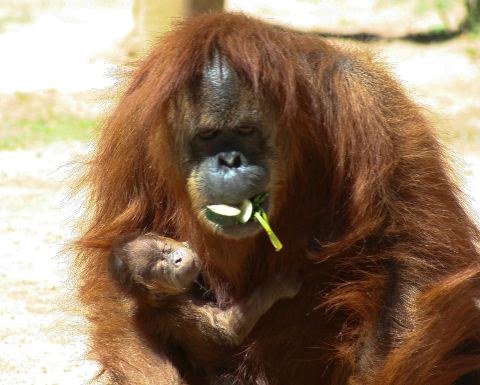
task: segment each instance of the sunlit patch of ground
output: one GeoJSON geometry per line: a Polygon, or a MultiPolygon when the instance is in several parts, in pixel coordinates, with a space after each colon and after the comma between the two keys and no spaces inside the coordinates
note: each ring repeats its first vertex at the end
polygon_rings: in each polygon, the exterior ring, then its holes
{"type": "Polygon", "coordinates": [[[69,5],[47,8],[42,12],[38,11],[30,24],[11,24],[0,35],[0,51],[2,55],[0,77],[0,93],[29,92],[53,89],[66,93],[110,87],[114,80],[111,76],[115,70],[115,66],[106,59],[105,54],[130,31],[133,25],[130,6],[124,2],[107,6],[99,6],[98,1],[73,1],[64,3],[69,5]]]}
{"type": "Polygon", "coordinates": [[[67,296],[72,284],[67,273],[67,262],[60,252],[66,240],[72,236],[72,228],[76,210],[75,204],[67,204],[66,165],[74,155],[85,151],[83,145],[60,142],[46,147],[26,150],[0,151],[0,211],[1,215],[0,228],[0,302],[2,309],[0,313],[0,385],[22,384],[29,385],[84,384],[95,374],[96,366],[84,361],[85,342],[74,328],[76,320],[64,312],[72,301],[67,296]]]}
{"type": "Polygon", "coordinates": [[[85,140],[92,138],[98,125],[99,112],[106,107],[105,103],[100,103],[94,92],[80,92],[72,94],[66,94],[53,90],[39,92],[16,92],[12,94],[0,94],[0,150],[37,146],[58,141],[85,140]]]}

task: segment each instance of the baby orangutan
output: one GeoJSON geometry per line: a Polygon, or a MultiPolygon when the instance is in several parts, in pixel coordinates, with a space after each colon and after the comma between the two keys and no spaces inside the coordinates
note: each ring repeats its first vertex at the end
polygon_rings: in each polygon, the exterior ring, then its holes
{"type": "Polygon", "coordinates": [[[166,346],[175,351],[181,351],[191,365],[206,368],[221,367],[232,355],[233,349],[242,343],[260,318],[281,298],[294,298],[300,288],[300,280],[295,277],[286,278],[278,276],[256,288],[252,294],[243,300],[225,309],[220,308],[212,302],[202,297],[199,288],[195,283],[201,268],[200,260],[187,244],[153,234],[128,237],[113,248],[110,263],[111,271],[118,282],[138,301],[138,324],[148,336],[159,342],[159,346],[166,346]]]}

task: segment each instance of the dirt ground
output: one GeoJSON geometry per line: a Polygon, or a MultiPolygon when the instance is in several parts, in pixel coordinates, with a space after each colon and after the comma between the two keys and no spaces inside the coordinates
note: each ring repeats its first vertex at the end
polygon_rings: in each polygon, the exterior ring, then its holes
{"type": "MultiPolygon", "coordinates": [[[[72,158],[89,150],[89,144],[72,142],[59,142],[47,146],[9,151],[0,151],[0,307],[0,385],[24,384],[47,385],[61,384],[78,385],[87,383],[97,369],[95,365],[82,359],[87,343],[76,330],[76,320],[64,309],[72,304],[71,294],[72,284],[68,274],[68,256],[61,253],[63,245],[74,233],[74,219],[82,211],[78,202],[68,200],[68,176],[71,168],[66,166],[72,158]]],[[[368,48],[377,51],[389,64],[415,99],[430,109],[455,157],[463,187],[471,195],[472,215],[480,215],[480,158],[478,136],[480,129],[480,59],[474,53],[480,43],[463,38],[438,44],[424,45],[402,42],[368,44],[368,48]]],[[[53,39],[58,28],[67,28],[70,40],[79,41],[80,49],[75,49],[75,44],[59,44],[65,57],[61,66],[51,68],[48,59],[40,59],[39,75],[25,80],[15,69],[17,63],[32,60],[40,51],[34,51],[33,57],[26,52],[14,52],[1,64],[9,66],[10,77],[0,70],[0,93],[7,95],[19,90],[32,91],[53,87],[66,95],[112,84],[111,78],[106,76],[113,66],[107,59],[111,53],[107,47],[113,47],[129,29],[129,6],[121,5],[111,11],[107,9],[75,13],[71,10],[60,15],[49,14],[28,25],[19,25],[0,34],[0,52],[6,52],[19,41],[35,47],[35,36],[45,39],[53,39]],[[112,33],[106,32],[101,21],[107,17],[114,26],[112,33]],[[91,44],[101,34],[101,41],[91,44]]],[[[47,45],[49,55],[54,55],[57,50],[47,45]]],[[[92,103],[92,109],[98,110],[98,103],[92,103]]]]}
{"type": "Polygon", "coordinates": [[[85,384],[95,371],[94,365],[81,361],[85,343],[72,327],[73,319],[63,311],[69,300],[67,296],[71,287],[64,255],[60,253],[65,241],[72,236],[72,219],[77,209],[73,203],[67,201],[66,165],[73,156],[84,149],[79,143],[57,143],[46,147],[33,149],[0,152],[0,302],[2,309],[0,316],[0,385],[25,384],[85,384]]]}

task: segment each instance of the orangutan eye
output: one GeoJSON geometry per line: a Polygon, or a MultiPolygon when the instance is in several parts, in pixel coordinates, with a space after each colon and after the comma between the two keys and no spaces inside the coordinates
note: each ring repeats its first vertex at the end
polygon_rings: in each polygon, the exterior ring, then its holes
{"type": "Polygon", "coordinates": [[[253,126],[240,126],[236,128],[235,127],[235,131],[239,134],[244,135],[248,135],[254,132],[255,131],[255,127],[253,126]]]}
{"type": "Polygon", "coordinates": [[[213,138],[217,135],[219,130],[214,128],[208,128],[200,130],[197,136],[202,139],[209,139],[213,138]]]}

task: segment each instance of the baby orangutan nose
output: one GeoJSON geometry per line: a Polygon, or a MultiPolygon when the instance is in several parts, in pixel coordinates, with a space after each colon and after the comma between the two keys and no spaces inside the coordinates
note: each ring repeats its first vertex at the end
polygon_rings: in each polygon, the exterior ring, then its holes
{"type": "Polygon", "coordinates": [[[188,285],[191,281],[195,280],[199,272],[200,268],[200,262],[198,258],[194,252],[186,247],[181,247],[170,253],[167,257],[169,262],[172,266],[173,272],[176,278],[184,284],[188,285]]]}
{"type": "Polygon", "coordinates": [[[186,248],[182,247],[170,253],[167,258],[169,258],[171,262],[172,263],[176,266],[179,267],[184,263],[188,263],[189,261],[187,260],[191,259],[190,260],[193,258],[189,258],[189,254],[188,250],[186,248]]]}
{"type": "Polygon", "coordinates": [[[186,247],[181,247],[166,255],[168,262],[172,264],[177,268],[183,268],[195,263],[195,255],[191,250],[186,247]]]}

